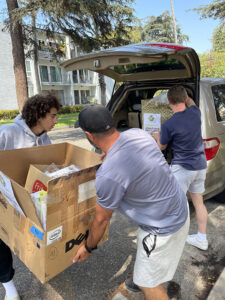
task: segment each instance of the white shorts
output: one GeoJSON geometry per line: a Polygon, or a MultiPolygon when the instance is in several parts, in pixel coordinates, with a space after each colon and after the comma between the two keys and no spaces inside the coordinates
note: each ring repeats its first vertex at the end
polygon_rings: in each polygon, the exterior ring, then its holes
{"type": "Polygon", "coordinates": [[[134,267],[134,273],[133,280],[135,284],[142,287],[153,288],[165,282],[172,280],[174,276],[176,270],[183,251],[189,229],[190,219],[188,213],[188,217],[184,225],[176,232],[170,235],[166,236],[155,236],[139,228],[137,239],[137,252],[136,259],[134,267]],[[143,242],[145,243],[145,249],[147,244],[147,250],[144,249],[143,242]]]}
{"type": "Polygon", "coordinates": [[[181,186],[186,195],[187,191],[188,191],[192,193],[201,194],[205,191],[205,185],[204,187],[206,175],[206,169],[193,171],[194,170],[188,170],[184,168],[180,165],[173,165],[172,164],[171,169],[175,177],[181,186]]]}

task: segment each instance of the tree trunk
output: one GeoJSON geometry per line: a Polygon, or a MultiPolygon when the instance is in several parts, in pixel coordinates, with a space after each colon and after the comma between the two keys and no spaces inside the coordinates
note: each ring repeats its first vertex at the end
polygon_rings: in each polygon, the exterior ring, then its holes
{"type": "Polygon", "coordinates": [[[27,82],[25,62],[24,49],[23,43],[22,28],[22,27],[18,20],[14,22],[12,19],[11,12],[16,8],[18,8],[18,5],[17,0],[6,0],[8,8],[8,11],[10,19],[10,32],[12,44],[12,52],[14,64],[14,71],[16,90],[17,99],[19,110],[21,111],[24,104],[28,97],[28,93],[27,82]]]}
{"type": "Polygon", "coordinates": [[[101,94],[101,104],[104,106],[106,106],[106,86],[104,78],[104,75],[100,74],[99,75],[99,82],[101,94]]]}
{"type": "Polygon", "coordinates": [[[38,66],[38,53],[37,42],[36,25],[36,16],[32,16],[32,29],[34,44],[33,48],[34,56],[33,54],[34,64],[34,81],[35,79],[34,85],[35,89],[35,93],[39,93],[41,92],[41,88],[39,75],[38,66]]]}
{"type": "MultiPolygon", "coordinates": [[[[101,103],[104,106],[106,106],[106,86],[105,82],[104,75],[100,74],[98,74],[99,85],[100,87],[101,103]]],[[[94,21],[95,31],[96,39],[99,39],[99,36],[96,24],[94,21]]]]}

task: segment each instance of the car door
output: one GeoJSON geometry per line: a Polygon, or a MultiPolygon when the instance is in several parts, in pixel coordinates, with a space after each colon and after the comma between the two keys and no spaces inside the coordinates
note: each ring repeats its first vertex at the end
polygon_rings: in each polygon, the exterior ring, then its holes
{"type": "Polygon", "coordinates": [[[192,90],[193,97],[197,105],[199,102],[199,89],[200,67],[199,59],[196,53],[192,48],[166,43],[147,43],[135,44],[107,49],[87,54],[68,60],[60,65],[67,71],[71,71],[81,69],[87,69],[112,78],[117,82],[126,84],[138,82],[169,82],[178,83],[182,81],[189,85],[192,90]]]}

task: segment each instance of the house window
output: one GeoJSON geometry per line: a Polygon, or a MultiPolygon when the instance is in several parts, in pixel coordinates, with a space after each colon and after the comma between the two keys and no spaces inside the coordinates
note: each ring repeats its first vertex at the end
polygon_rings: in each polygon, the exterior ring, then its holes
{"type": "Polygon", "coordinates": [[[31,82],[32,82],[31,69],[30,61],[25,61],[26,70],[27,80],[31,82]]]}
{"type": "Polygon", "coordinates": [[[81,90],[81,103],[83,104],[87,104],[87,100],[85,91],[83,90],[81,90]]]}
{"type": "Polygon", "coordinates": [[[83,83],[85,82],[85,78],[84,75],[83,70],[79,70],[79,72],[80,82],[83,83]]]}
{"type": "Polygon", "coordinates": [[[30,72],[31,75],[31,70],[30,61],[26,61],[25,64],[26,62],[26,72],[30,72]]]}
{"type": "Polygon", "coordinates": [[[78,77],[77,70],[75,71],[73,71],[73,81],[74,83],[78,83],[78,77]]]}
{"type": "Polygon", "coordinates": [[[58,67],[51,66],[50,68],[51,82],[62,82],[62,78],[61,69],[58,67]]]}
{"type": "Polygon", "coordinates": [[[63,105],[67,104],[65,102],[64,94],[64,91],[62,90],[54,90],[55,93],[61,104],[63,105]]]}
{"type": "Polygon", "coordinates": [[[80,104],[79,97],[79,91],[77,90],[74,91],[75,104],[80,104]]]}
{"type": "Polygon", "coordinates": [[[71,54],[71,58],[77,57],[76,56],[75,49],[70,49],[71,54]]]}
{"type": "Polygon", "coordinates": [[[77,56],[79,56],[83,54],[85,53],[79,48],[81,47],[76,47],[77,49],[77,56]]]}
{"type": "Polygon", "coordinates": [[[213,96],[215,107],[217,120],[218,122],[225,121],[225,85],[215,85],[217,86],[213,86],[212,89],[213,96]]]}
{"type": "Polygon", "coordinates": [[[28,82],[28,96],[31,97],[34,95],[34,89],[32,83],[28,82]]]}
{"type": "Polygon", "coordinates": [[[82,104],[86,104],[89,103],[90,94],[90,90],[81,90],[81,102],[82,104]]]}
{"type": "Polygon", "coordinates": [[[94,76],[94,72],[93,71],[89,71],[89,82],[93,84],[94,76]]]}
{"type": "Polygon", "coordinates": [[[40,66],[39,69],[40,67],[40,71],[41,81],[44,82],[49,82],[48,70],[47,66],[40,66]]]}

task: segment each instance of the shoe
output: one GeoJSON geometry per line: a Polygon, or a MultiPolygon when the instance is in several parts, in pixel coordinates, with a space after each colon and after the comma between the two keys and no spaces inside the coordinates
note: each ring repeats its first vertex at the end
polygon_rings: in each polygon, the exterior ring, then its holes
{"type": "Polygon", "coordinates": [[[141,292],[141,289],[133,282],[133,278],[129,277],[131,278],[129,278],[125,280],[125,284],[127,289],[133,292],[141,292]]]}
{"type": "Polygon", "coordinates": [[[208,241],[206,240],[200,240],[196,234],[192,235],[188,235],[187,238],[187,243],[198,248],[202,250],[207,250],[208,248],[208,241]]]}
{"type": "MultiPolygon", "coordinates": [[[[20,300],[20,297],[18,296],[15,297],[10,299],[11,300],[20,300]]],[[[7,296],[6,295],[4,300],[7,300],[7,296]]]]}

